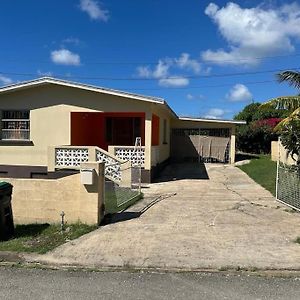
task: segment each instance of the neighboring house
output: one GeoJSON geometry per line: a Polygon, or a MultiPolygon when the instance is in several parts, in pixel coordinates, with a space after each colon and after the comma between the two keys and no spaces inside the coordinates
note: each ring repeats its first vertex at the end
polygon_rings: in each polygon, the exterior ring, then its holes
{"type": "Polygon", "coordinates": [[[200,160],[218,162],[233,163],[235,155],[235,126],[245,122],[239,121],[179,118],[163,99],[103,88],[51,78],[41,78],[0,88],[1,131],[0,150],[0,176],[5,177],[42,177],[60,168],[76,169],[81,162],[87,161],[91,154],[95,154],[92,160],[112,161],[116,157],[122,160],[129,160],[136,164],[135,143],[137,137],[141,137],[142,149],[142,182],[150,182],[164,164],[171,159],[182,160],[200,160]]]}

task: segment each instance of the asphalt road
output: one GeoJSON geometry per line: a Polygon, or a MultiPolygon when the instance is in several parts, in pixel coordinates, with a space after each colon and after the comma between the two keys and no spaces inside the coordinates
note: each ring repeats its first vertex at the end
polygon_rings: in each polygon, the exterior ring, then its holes
{"type": "Polygon", "coordinates": [[[275,277],[263,277],[245,274],[203,273],[157,273],[101,272],[79,271],[60,271],[1,267],[0,272],[0,299],[169,299],[259,299],[300,299],[300,277],[283,278],[275,277]]]}

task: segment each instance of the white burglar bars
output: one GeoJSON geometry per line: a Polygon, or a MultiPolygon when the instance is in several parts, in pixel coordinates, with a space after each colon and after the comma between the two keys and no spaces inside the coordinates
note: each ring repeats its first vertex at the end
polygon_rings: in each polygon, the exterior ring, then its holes
{"type": "Polygon", "coordinates": [[[30,138],[30,119],[29,115],[30,115],[29,111],[25,111],[21,110],[23,111],[2,111],[1,130],[1,139],[4,140],[29,140],[30,138]]]}

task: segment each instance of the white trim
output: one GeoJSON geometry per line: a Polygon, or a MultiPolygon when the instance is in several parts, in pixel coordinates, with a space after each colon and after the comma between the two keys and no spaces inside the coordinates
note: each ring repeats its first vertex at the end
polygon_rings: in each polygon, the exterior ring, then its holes
{"type": "Polygon", "coordinates": [[[180,117],[177,119],[184,121],[188,121],[205,122],[219,123],[234,124],[238,124],[242,125],[243,124],[247,124],[246,121],[227,120],[215,119],[198,118],[180,117]]]}
{"type": "Polygon", "coordinates": [[[0,88],[0,93],[12,91],[18,89],[22,89],[35,86],[46,84],[55,84],[68,87],[79,88],[85,90],[101,93],[124,97],[154,103],[160,104],[164,104],[165,101],[161,98],[151,97],[135,94],[125,92],[112,89],[103,88],[85,84],[74,82],[48,77],[44,77],[36,79],[19,83],[6,86],[0,88]]]}

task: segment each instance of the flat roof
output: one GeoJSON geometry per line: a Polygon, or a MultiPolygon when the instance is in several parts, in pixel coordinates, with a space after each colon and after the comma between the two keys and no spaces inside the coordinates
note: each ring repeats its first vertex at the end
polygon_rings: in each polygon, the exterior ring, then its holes
{"type": "Polygon", "coordinates": [[[198,118],[186,117],[179,117],[179,120],[186,121],[206,122],[222,123],[231,124],[235,124],[239,125],[246,124],[246,121],[235,120],[217,119],[198,118]]]}

